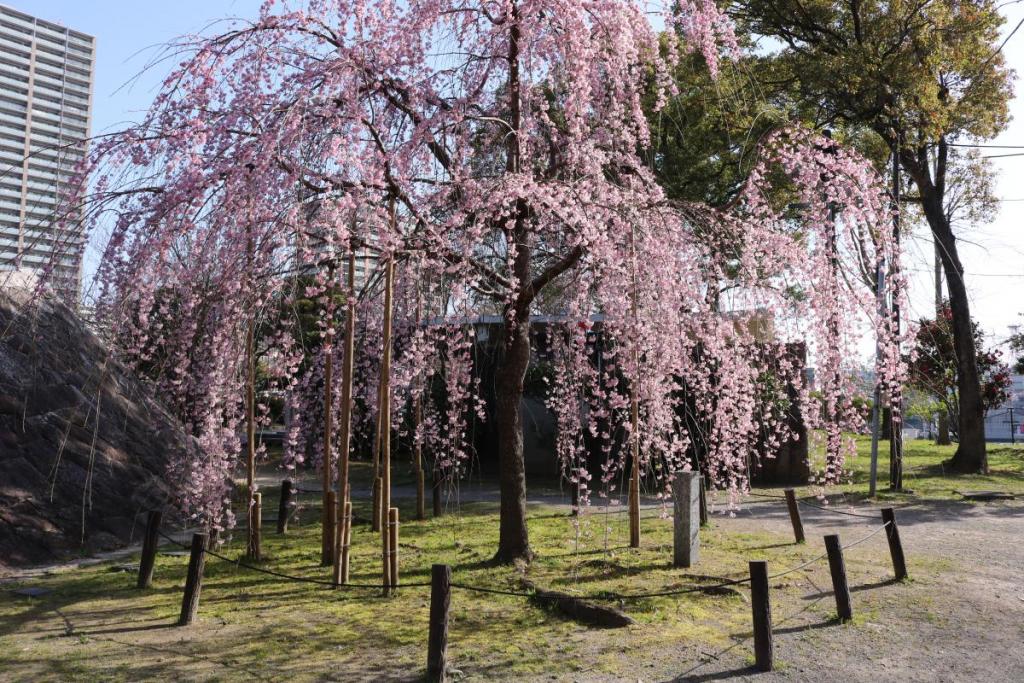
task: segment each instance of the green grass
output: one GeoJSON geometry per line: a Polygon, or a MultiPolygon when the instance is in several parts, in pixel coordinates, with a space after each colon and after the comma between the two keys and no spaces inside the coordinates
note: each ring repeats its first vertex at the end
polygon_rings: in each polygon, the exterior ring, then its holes
{"type": "MultiPolygon", "coordinates": [[[[154,677],[226,680],[260,678],[318,680],[333,674],[352,679],[418,676],[425,664],[429,589],[405,587],[395,597],[381,598],[378,590],[333,590],[258,573],[209,557],[197,624],[183,629],[173,627],[179,611],[187,558],[159,555],[152,590],[136,591],[134,574],[112,571],[112,564],[60,572],[24,583],[53,590],[40,598],[13,597],[7,592],[0,601],[0,669],[12,680],[135,680],[154,677]]],[[[463,505],[461,513],[423,522],[404,522],[400,530],[401,578],[404,583],[427,582],[432,563],[451,563],[456,582],[520,591],[522,577],[541,587],[581,594],[636,593],[677,588],[746,574],[748,559],[769,559],[774,567],[794,566],[819,554],[820,548],[791,544],[786,537],[767,533],[728,533],[716,527],[704,531],[701,562],[692,573],[671,568],[671,521],[645,517],[642,548],[627,548],[628,528],[624,515],[587,515],[577,528],[562,508],[531,507],[531,541],[538,555],[530,566],[492,566],[489,561],[497,545],[497,515],[493,504],[463,505]]],[[[639,623],[624,631],[589,628],[523,598],[454,590],[452,599],[450,653],[454,666],[476,680],[574,675],[583,671],[606,676],[628,675],[651,653],[686,648],[707,653],[730,646],[737,635],[749,634],[749,605],[743,591],[643,599],[622,605],[639,623]]],[[[292,575],[328,579],[331,571],[319,566],[319,510],[308,494],[298,524],[285,536],[277,536],[269,519],[264,526],[265,567],[292,575]]],[[[355,527],[352,583],[379,582],[379,539],[364,525],[355,527]]],[[[780,610],[801,608],[799,581],[781,586],[774,597],[780,610]]],[[[219,552],[233,558],[242,554],[239,533],[219,552]]],[[[877,573],[876,560],[864,559],[863,571],[877,573]]],[[[365,518],[368,511],[360,501],[356,512],[365,518]]],[[[403,507],[403,519],[413,512],[403,507]]]]}
{"type": "MultiPolygon", "coordinates": [[[[912,440],[904,442],[904,471],[903,478],[904,494],[889,491],[889,441],[883,439],[879,442],[878,487],[878,499],[899,502],[910,502],[914,500],[961,499],[955,491],[1000,490],[1024,496],[1024,445],[988,444],[989,473],[968,475],[950,472],[944,463],[953,456],[957,446],[939,446],[928,440],[912,440]]],[[[825,492],[842,492],[858,497],[866,496],[870,477],[871,438],[859,434],[856,438],[857,456],[845,462],[850,475],[843,484],[825,492]]],[[[809,496],[812,492],[811,487],[806,487],[800,494],[809,496]]]]}
{"type": "MultiPolygon", "coordinates": [[[[0,592],[0,679],[24,681],[87,681],[159,679],[240,680],[406,679],[420,676],[425,665],[429,589],[408,587],[385,599],[375,590],[337,590],[261,574],[211,557],[208,561],[197,625],[175,629],[188,558],[160,555],[152,590],[136,591],[134,574],[114,571],[114,563],[63,571],[21,583],[53,591],[36,599],[0,592]]],[[[401,504],[401,576],[403,583],[427,583],[432,563],[451,564],[456,582],[519,591],[524,577],[538,586],[584,595],[651,592],[746,576],[748,560],[767,559],[773,572],[819,556],[820,541],[794,546],[788,532],[770,533],[750,524],[731,527],[717,522],[703,532],[700,564],[691,572],[671,568],[671,522],[645,511],[642,548],[629,549],[626,516],[590,512],[576,526],[561,507],[531,506],[529,532],[538,557],[528,566],[493,566],[489,561],[497,545],[498,521],[495,504],[473,503],[439,519],[412,522],[411,500],[401,504]]],[[[677,673],[687,670],[707,654],[733,648],[731,656],[741,665],[749,653],[750,609],[745,590],[643,599],[620,605],[639,623],[623,631],[585,627],[524,598],[454,590],[452,600],[450,659],[471,680],[642,678],[652,660],[677,673]]],[[[947,475],[940,465],[953,451],[916,440],[906,444],[905,484],[914,494],[883,494],[881,498],[950,498],[954,489],[996,488],[1024,493],[1024,448],[992,447],[990,475],[947,475]]],[[[273,534],[276,491],[267,492],[263,566],[280,572],[327,581],[331,570],[319,566],[320,506],[316,494],[300,495],[302,506],[287,536],[273,534]]],[[[912,583],[858,593],[858,619],[842,628],[856,629],[879,614],[910,608],[916,619],[935,620],[932,598],[939,577],[956,570],[947,557],[911,556],[912,583]]],[[[821,562],[772,583],[773,612],[779,617],[797,613],[800,622],[830,626],[834,613],[830,598],[819,597],[828,584],[828,568],[821,562]]],[[[851,584],[883,585],[890,568],[883,538],[879,537],[846,555],[851,584]]],[[[380,537],[358,523],[353,534],[353,583],[380,582],[380,537]]],[[[859,456],[850,462],[852,481],[839,489],[859,495],[866,491],[870,442],[858,438],[859,456]]],[[[237,532],[219,552],[234,559],[242,554],[242,534],[237,532]]],[[[888,445],[882,444],[880,491],[886,492],[888,445]]],[[[367,519],[368,503],[357,499],[355,516],[367,519]]],[[[369,479],[359,466],[353,474],[362,487],[369,479]]],[[[824,631],[810,630],[803,638],[825,638],[824,631]]],[[[409,478],[405,468],[396,468],[396,482],[409,478]]]]}

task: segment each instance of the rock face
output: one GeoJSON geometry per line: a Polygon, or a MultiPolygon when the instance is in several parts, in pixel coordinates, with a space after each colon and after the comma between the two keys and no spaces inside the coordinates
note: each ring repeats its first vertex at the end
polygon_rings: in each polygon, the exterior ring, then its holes
{"type": "Polygon", "coordinates": [[[13,567],[52,562],[80,554],[112,549],[142,537],[145,511],[156,508],[167,509],[172,494],[164,479],[171,454],[195,447],[174,418],[149,394],[147,387],[110,356],[104,343],[66,305],[46,299],[29,304],[17,303],[10,293],[0,293],[0,567],[13,567]]]}

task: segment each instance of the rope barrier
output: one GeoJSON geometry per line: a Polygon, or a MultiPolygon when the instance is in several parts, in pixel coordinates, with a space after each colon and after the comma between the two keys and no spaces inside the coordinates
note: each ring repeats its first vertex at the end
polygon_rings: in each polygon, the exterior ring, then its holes
{"type": "MultiPolygon", "coordinates": [[[[673,596],[712,591],[728,587],[750,583],[750,577],[739,579],[733,579],[711,584],[692,586],[685,588],[644,593],[615,593],[603,592],[586,595],[569,594],[573,599],[589,601],[628,601],[673,596]]],[[[335,588],[381,590],[386,589],[431,587],[431,582],[406,583],[397,585],[377,584],[337,584],[332,581],[291,575],[245,563],[238,559],[232,559],[207,548],[204,553],[242,568],[296,582],[327,586],[335,588]]],[[[452,582],[451,587],[474,592],[532,599],[559,599],[564,596],[548,595],[452,582]]],[[[801,564],[770,575],[769,579],[773,580],[801,570],[828,557],[826,552],[801,564]]],[[[891,522],[886,522],[865,536],[841,547],[845,550],[855,547],[867,541],[888,527],[891,522]]],[[[181,547],[188,547],[159,531],[160,536],[181,547]]]]}
{"type": "MultiPolygon", "coordinates": [[[[868,515],[841,510],[830,507],[817,505],[798,498],[796,500],[798,504],[828,512],[848,516],[869,519],[875,519],[875,515],[868,515]]],[[[781,496],[749,492],[747,495],[760,498],[781,500],[785,500],[785,496],[781,496]]]]}
{"type": "MultiPolygon", "coordinates": [[[[295,582],[329,586],[335,588],[370,589],[376,590],[383,589],[429,587],[430,582],[406,583],[397,585],[379,584],[355,584],[351,583],[337,584],[332,581],[291,575],[245,563],[238,559],[232,559],[207,548],[203,551],[208,555],[242,568],[288,580],[295,582]]],[[[171,542],[184,548],[188,547],[169,537],[161,531],[160,535],[171,542]]]]}
{"type": "MultiPolygon", "coordinates": [[[[709,591],[731,586],[745,584],[750,582],[750,577],[739,579],[729,580],[718,583],[694,586],[683,589],[636,594],[602,593],[587,595],[570,595],[575,599],[592,601],[637,600],[659,597],[664,597],[709,591]]],[[[523,597],[543,598],[556,596],[540,596],[530,593],[463,584],[452,582],[451,587],[478,592],[523,597]]],[[[799,565],[771,575],[768,579],[776,579],[801,570],[828,557],[827,552],[799,565]]],[[[887,522],[862,538],[842,547],[846,549],[852,548],[865,542],[885,529],[890,524],[887,522]]]]}

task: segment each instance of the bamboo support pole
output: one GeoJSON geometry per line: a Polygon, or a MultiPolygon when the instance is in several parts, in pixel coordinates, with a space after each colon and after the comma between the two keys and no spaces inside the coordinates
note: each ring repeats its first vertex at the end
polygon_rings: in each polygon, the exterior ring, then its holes
{"type": "MultiPolygon", "coordinates": [[[[380,378],[380,393],[381,397],[379,438],[380,442],[380,511],[382,542],[382,556],[384,585],[392,584],[390,575],[391,565],[389,556],[390,536],[386,522],[391,506],[391,395],[390,378],[392,355],[392,325],[394,282],[394,259],[390,256],[385,265],[385,274],[383,336],[383,351],[380,378]]],[[[392,221],[394,221],[394,205],[391,201],[392,221]]]]}
{"type": "MultiPolygon", "coordinates": [[[[246,424],[246,457],[247,491],[248,498],[247,509],[251,512],[256,494],[255,479],[255,332],[255,318],[250,316],[246,331],[246,375],[245,398],[246,424]]],[[[260,557],[260,540],[258,536],[259,530],[250,522],[247,539],[247,554],[250,559],[259,561],[260,557]]]]}
{"type": "Polygon", "coordinates": [[[333,429],[333,354],[332,345],[329,341],[325,341],[323,346],[325,355],[324,366],[324,395],[323,400],[324,420],[322,466],[322,501],[321,566],[329,566],[333,563],[334,555],[334,541],[335,531],[331,520],[336,519],[332,495],[332,470],[331,437],[333,429]]]}
{"type": "Polygon", "coordinates": [[[389,539],[389,556],[391,593],[393,593],[398,586],[399,582],[399,556],[398,552],[399,532],[399,510],[395,506],[389,509],[388,521],[389,539]]]}
{"type": "Polygon", "coordinates": [[[339,429],[338,496],[340,523],[335,544],[336,557],[333,580],[335,584],[347,583],[349,574],[349,558],[351,535],[351,511],[349,477],[349,464],[351,440],[351,424],[356,304],[355,295],[355,248],[350,248],[348,262],[346,305],[347,311],[345,325],[344,354],[342,367],[341,398],[341,408],[339,429]]]}
{"type": "MultiPolygon", "coordinates": [[[[635,347],[633,354],[635,375],[630,389],[631,397],[631,443],[632,469],[629,484],[628,509],[630,532],[630,548],[640,548],[640,485],[639,412],[640,356],[639,348],[635,347]]],[[[636,253],[635,244],[635,231],[631,235],[631,253],[632,287],[631,307],[634,324],[638,323],[638,293],[636,253]]]]}

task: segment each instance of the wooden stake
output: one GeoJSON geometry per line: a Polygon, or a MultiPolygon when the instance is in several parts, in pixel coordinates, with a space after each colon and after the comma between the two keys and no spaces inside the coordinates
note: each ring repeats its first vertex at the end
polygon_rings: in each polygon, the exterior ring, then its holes
{"type": "Polygon", "coordinates": [[[800,512],[794,490],[790,488],[784,491],[796,543],[805,543],[805,536],[800,512]]]}
{"type": "Polygon", "coordinates": [[[431,567],[431,597],[429,623],[427,677],[432,683],[444,683],[447,679],[447,662],[448,618],[450,606],[451,582],[451,566],[436,564],[431,567]]]}
{"type": "Polygon", "coordinates": [[[285,534],[288,530],[288,526],[293,507],[293,486],[290,479],[284,479],[281,484],[277,526],[277,534],[285,534]]]}
{"type": "Polygon", "coordinates": [[[699,494],[700,516],[700,524],[703,528],[709,526],[709,515],[706,490],[706,480],[704,476],[700,476],[700,490],[699,494]]]}
{"type": "Polygon", "coordinates": [[[824,537],[833,586],[837,609],[837,613],[840,620],[845,621],[852,618],[852,611],[850,591],[848,586],[845,565],[839,535],[828,535],[824,537]]]}
{"type": "Polygon", "coordinates": [[[640,548],[640,516],[639,493],[639,460],[637,456],[637,449],[634,445],[633,469],[629,484],[629,490],[628,509],[630,528],[630,547],[635,548],[640,548]]]}
{"type": "Polygon", "coordinates": [[[373,482],[372,499],[372,530],[379,532],[381,527],[381,496],[383,481],[381,477],[376,477],[373,482]]]}
{"type": "MultiPolygon", "coordinates": [[[[249,509],[251,510],[253,500],[256,494],[255,479],[255,348],[254,336],[255,319],[250,317],[246,333],[246,362],[247,368],[246,393],[247,486],[249,509]]],[[[259,540],[256,536],[256,529],[250,523],[248,533],[247,552],[249,559],[259,560],[259,540]]]]}
{"type": "MultiPolygon", "coordinates": [[[[413,457],[416,480],[416,519],[422,521],[426,519],[425,506],[425,479],[423,463],[422,445],[419,432],[422,424],[423,414],[422,400],[423,388],[420,384],[421,380],[417,379],[414,398],[414,420],[416,440],[415,440],[413,457]]],[[[415,323],[418,330],[421,320],[421,294],[419,286],[420,278],[417,277],[415,316],[415,323]]]]}
{"type": "Polygon", "coordinates": [[[751,598],[753,622],[755,666],[759,671],[765,672],[773,670],[773,653],[772,630],[767,563],[763,561],[749,561],[749,568],[751,583],[751,598]]]}
{"type": "Polygon", "coordinates": [[[439,472],[435,471],[432,476],[432,500],[433,516],[437,518],[443,515],[442,489],[442,478],[439,472]]]}
{"type": "MultiPolygon", "coordinates": [[[[333,429],[333,353],[331,343],[325,339],[323,346],[325,355],[324,368],[324,395],[323,400],[324,420],[322,466],[322,504],[321,565],[328,566],[332,565],[334,555],[333,548],[335,530],[330,520],[336,518],[332,495],[332,471],[331,436],[333,429]]],[[[333,281],[333,268],[331,280],[333,281]]]]}
{"type": "MultiPolygon", "coordinates": [[[[639,422],[640,357],[638,348],[634,348],[633,358],[635,370],[637,374],[630,388],[631,398],[631,427],[632,469],[629,486],[628,510],[630,529],[630,548],[640,548],[640,490],[639,483],[640,477],[639,422]]],[[[632,277],[631,308],[635,327],[638,327],[638,295],[637,268],[634,230],[631,234],[631,263],[632,277]]]]}
{"type": "Polygon", "coordinates": [[[898,529],[893,508],[882,508],[882,516],[883,522],[887,523],[886,532],[896,580],[902,581],[908,577],[905,558],[898,529]]]}
{"type": "Polygon", "coordinates": [[[201,586],[205,564],[205,554],[208,538],[206,534],[197,533],[192,536],[190,557],[180,616],[178,622],[178,626],[186,626],[194,622],[198,610],[201,586]]]}
{"type": "MultiPolygon", "coordinates": [[[[333,579],[335,585],[349,582],[349,556],[351,537],[351,496],[349,482],[349,463],[351,440],[351,422],[356,304],[355,281],[355,249],[353,245],[349,250],[348,267],[348,289],[346,297],[347,314],[346,318],[341,387],[342,394],[339,430],[338,497],[341,523],[335,544],[336,557],[333,579]]],[[[356,219],[353,215],[353,228],[356,219]]]]}
{"type": "Polygon", "coordinates": [[[262,519],[262,495],[259,491],[253,494],[252,504],[250,508],[249,524],[250,532],[249,536],[250,542],[250,559],[260,562],[262,558],[261,549],[262,519]]]}
{"type": "Polygon", "coordinates": [[[329,490],[327,493],[325,503],[326,518],[325,522],[328,547],[322,555],[321,561],[323,566],[333,566],[335,557],[335,551],[336,531],[338,519],[337,495],[335,491],[329,490]]]}
{"type": "MultiPolygon", "coordinates": [[[[380,499],[383,575],[383,582],[386,587],[392,583],[390,575],[390,535],[386,524],[391,505],[391,397],[390,376],[392,357],[392,329],[394,278],[394,259],[391,255],[385,265],[385,276],[383,334],[383,352],[380,377],[381,408],[380,453],[381,490],[380,499]]],[[[395,221],[394,199],[390,203],[392,227],[395,221]]]]}
{"type": "Polygon", "coordinates": [[[339,562],[336,564],[334,581],[335,585],[348,584],[350,573],[349,565],[350,559],[352,509],[350,500],[344,503],[342,520],[340,526],[340,536],[338,542],[340,552],[339,555],[339,562]]]}
{"type": "Polygon", "coordinates": [[[399,510],[396,506],[389,509],[389,546],[390,580],[393,593],[398,586],[399,582],[399,557],[398,550],[399,528],[399,510]]]}
{"type": "Polygon", "coordinates": [[[142,589],[151,588],[159,537],[159,531],[162,518],[162,512],[158,510],[148,512],[147,523],[140,560],[137,588],[142,589]]]}

